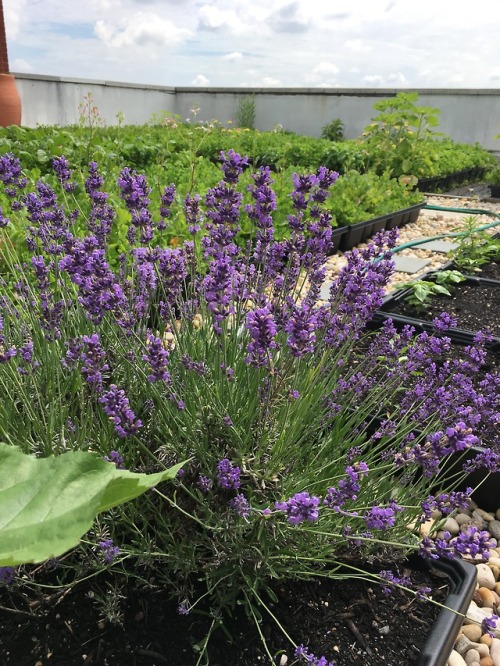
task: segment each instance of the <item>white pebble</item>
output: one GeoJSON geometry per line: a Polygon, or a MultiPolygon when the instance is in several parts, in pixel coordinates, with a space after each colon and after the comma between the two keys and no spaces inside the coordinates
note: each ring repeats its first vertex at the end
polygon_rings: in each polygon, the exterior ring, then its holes
{"type": "Polygon", "coordinates": [[[495,666],[500,666],[500,640],[495,638],[492,642],[490,649],[490,656],[493,661],[494,665],[495,666]]]}
{"type": "Polygon", "coordinates": [[[480,587],[485,587],[491,590],[493,590],[495,586],[495,579],[492,571],[489,566],[485,563],[480,563],[476,565],[477,575],[477,582],[480,587]]]}
{"type": "Polygon", "coordinates": [[[471,649],[466,653],[465,657],[465,661],[468,666],[472,666],[473,663],[475,663],[479,662],[480,658],[480,656],[476,649],[471,649]]]}
{"type": "Polygon", "coordinates": [[[459,653],[454,650],[451,653],[447,663],[447,666],[467,666],[466,662],[465,661],[459,653]]]}

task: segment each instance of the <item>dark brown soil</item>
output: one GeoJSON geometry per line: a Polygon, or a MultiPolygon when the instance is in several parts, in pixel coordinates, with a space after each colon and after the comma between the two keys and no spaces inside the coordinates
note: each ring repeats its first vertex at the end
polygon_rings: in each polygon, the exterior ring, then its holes
{"type": "Polygon", "coordinates": [[[496,261],[498,262],[493,262],[480,267],[481,268],[481,272],[477,274],[478,277],[498,280],[500,281],[500,262],[496,261]]]}
{"type": "Polygon", "coordinates": [[[500,287],[478,285],[474,284],[458,284],[454,290],[452,296],[436,296],[429,299],[422,308],[417,308],[402,301],[392,306],[385,307],[383,311],[414,318],[429,321],[444,311],[458,318],[458,328],[474,332],[488,329],[496,337],[500,336],[500,287]]]}
{"type": "MultiPolygon", "coordinates": [[[[110,599],[109,590],[115,581],[110,579],[97,590],[88,583],[55,595],[27,593],[20,588],[3,588],[0,592],[0,651],[2,665],[23,666],[75,665],[178,666],[195,666],[197,659],[194,644],[202,642],[212,620],[205,615],[179,616],[165,592],[140,591],[123,587],[120,593],[121,624],[112,624],[104,616],[102,603],[97,603],[98,598],[110,599]]],[[[334,659],[338,666],[413,665],[439,610],[434,604],[418,601],[413,595],[397,590],[390,596],[384,596],[379,585],[362,580],[284,584],[275,588],[278,601],[268,605],[296,643],[307,645],[312,653],[334,659]]],[[[220,628],[210,639],[210,666],[262,666],[269,663],[279,664],[286,654],[289,666],[295,663],[294,649],[263,609],[261,630],[268,643],[273,662],[267,657],[255,626],[241,610],[225,624],[233,637],[231,642],[220,628]]],[[[415,584],[432,586],[434,599],[442,602],[447,597],[447,583],[442,574],[412,571],[411,576],[415,584]]]]}

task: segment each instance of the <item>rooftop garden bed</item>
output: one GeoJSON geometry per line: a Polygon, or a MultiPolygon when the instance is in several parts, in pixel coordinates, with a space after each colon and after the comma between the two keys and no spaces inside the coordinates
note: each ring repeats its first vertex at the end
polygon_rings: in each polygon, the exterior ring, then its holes
{"type": "MultiPolygon", "coordinates": [[[[407,604],[433,603],[419,578],[409,581],[405,569],[410,554],[451,559],[476,554],[486,557],[492,545],[489,535],[473,524],[456,536],[442,529],[449,513],[468,506],[473,487],[455,492],[472,468],[498,469],[499,431],[495,420],[500,391],[498,374],[478,383],[486,340],[480,337],[460,357],[439,365],[450,349],[446,315],[434,317],[432,334],[416,335],[387,323],[376,333],[368,328],[393,269],[390,250],[397,241],[397,230],[376,235],[367,249],[351,252],[323,304],[318,303],[332,232],[329,197],[341,180],[325,166],[292,177],[289,196],[277,195],[269,168],[250,169],[249,160],[231,150],[223,154],[219,180],[197,196],[194,185],[177,200],[175,186],[158,171],[157,202],[143,175],[124,167],[111,193],[96,161],[79,175],[62,155],[51,162],[52,173],[28,183],[17,158],[9,152],[0,157],[0,178],[4,187],[1,227],[27,236],[24,256],[5,244],[6,277],[0,284],[0,428],[1,452],[22,469],[76,461],[104,487],[86,501],[84,476],[69,472],[67,495],[4,467],[0,492],[13,500],[0,503],[0,557],[3,606],[21,597],[36,603],[44,584],[63,594],[90,580],[106,621],[119,620],[123,598],[138,588],[170,594],[181,616],[202,614],[209,621],[182,663],[201,665],[209,660],[214,635],[220,636],[240,608],[254,624],[267,663],[332,663],[342,656],[324,642],[307,646],[275,613],[278,597],[300,581],[360,579],[396,595],[404,589],[407,604]],[[73,531],[67,544],[64,518],[75,506],[95,520],[90,530],[73,531]],[[182,206],[187,238],[164,244],[164,232],[175,222],[174,205],[182,206]],[[472,460],[452,476],[443,473],[449,456],[473,452],[472,460]],[[274,216],[285,207],[288,233],[275,234],[274,216]],[[284,640],[278,645],[262,631],[264,615],[284,640]],[[238,243],[238,233],[252,222],[252,243],[238,243]],[[489,456],[474,453],[480,442],[488,442],[489,456]],[[431,521],[428,537],[419,532],[420,523],[431,521]]],[[[485,632],[495,630],[492,613],[479,622],[485,632]]],[[[193,184],[197,161],[183,182],[193,184]]]]}

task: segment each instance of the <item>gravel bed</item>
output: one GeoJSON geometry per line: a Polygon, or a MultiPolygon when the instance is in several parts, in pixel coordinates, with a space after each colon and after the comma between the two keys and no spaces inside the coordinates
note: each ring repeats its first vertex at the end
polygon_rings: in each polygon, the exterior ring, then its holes
{"type": "Polygon", "coordinates": [[[492,631],[493,636],[483,630],[481,624],[485,618],[487,619],[498,614],[497,608],[500,604],[500,508],[490,513],[479,508],[472,502],[466,511],[456,514],[453,518],[447,518],[445,527],[451,534],[455,535],[473,525],[488,532],[492,539],[492,545],[489,552],[489,559],[485,562],[481,561],[473,562],[477,570],[476,589],[468,610],[463,624],[456,639],[453,650],[448,661],[448,666],[500,666],[500,622],[498,622],[498,628],[492,631]]]}
{"type": "MultiPolygon", "coordinates": [[[[458,231],[463,227],[464,220],[472,214],[422,209],[416,222],[401,228],[398,243],[400,245],[420,239],[451,232],[458,231]]],[[[418,279],[424,274],[431,270],[439,269],[449,261],[447,255],[417,248],[407,248],[400,252],[400,256],[405,256],[431,260],[420,274],[411,274],[400,272],[396,272],[389,283],[388,292],[394,291],[403,283],[418,279]]],[[[428,205],[433,205],[454,208],[485,209],[500,214],[500,202],[486,201],[480,199],[476,196],[468,197],[460,197],[437,195],[430,195],[426,197],[428,205]]],[[[347,262],[342,252],[328,258],[326,265],[326,283],[331,282],[335,277],[337,273],[347,262]]],[[[476,215],[477,225],[484,226],[491,223],[494,219],[488,215],[476,215]]],[[[500,226],[492,229],[488,232],[492,234],[500,231],[500,226]]],[[[364,248],[368,243],[363,243],[358,248],[364,248]]]]}

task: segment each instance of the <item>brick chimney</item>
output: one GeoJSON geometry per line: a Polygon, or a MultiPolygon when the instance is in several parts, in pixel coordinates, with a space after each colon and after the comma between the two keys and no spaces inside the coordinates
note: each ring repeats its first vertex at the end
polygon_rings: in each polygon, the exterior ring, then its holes
{"type": "Polygon", "coordinates": [[[3,4],[3,0],[0,0],[0,74],[5,74],[9,72],[9,68],[8,55],[6,35],[5,25],[3,4]]]}
{"type": "Polygon", "coordinates": [[[14,77],[9,72],[8,54],[4,15],[3,0],[0,0],[0,127],[21,124],[21,102],[14,77]]]}

